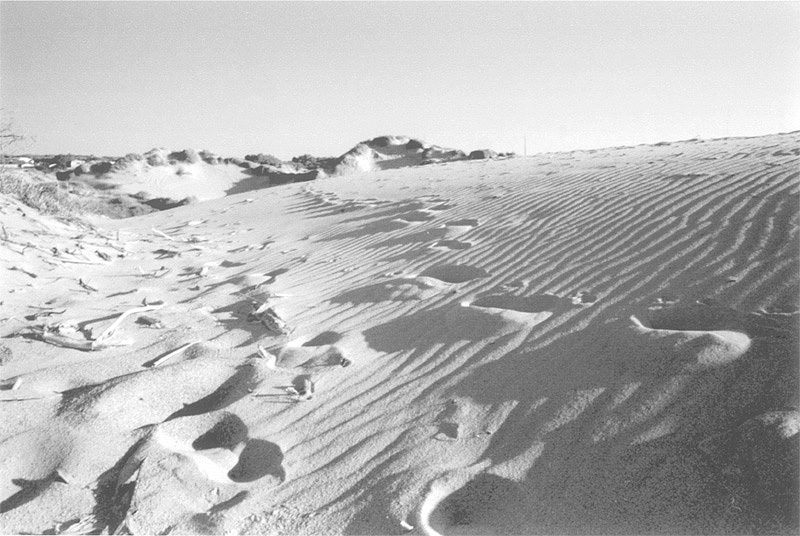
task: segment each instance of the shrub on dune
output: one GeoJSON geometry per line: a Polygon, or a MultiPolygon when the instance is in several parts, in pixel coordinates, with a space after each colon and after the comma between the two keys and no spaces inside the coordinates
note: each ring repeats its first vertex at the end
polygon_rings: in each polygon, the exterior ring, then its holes
{"type": "Polygon", "coordinates": [[[110,171],[112,167],[112,163],[107,161],[102,161],[91,164],[90,169],[91,173],[98,174],[102,174],[106,173],[110,171]]]}
{"type": "Polygon", "coordinates": [[[81,164],[73,169],[73,173],[77,176],[79,176],[83,174],[87,174],[91,173],[92,163],[89,162],[81,164]]]}
{"type": "Polygon", "coordinates": [[[143,155],[135,153],[130,153],[112,163],[111,171],[119,171],[127,168],[136,162],[144,161],[146,159],[143,155]]]}
{"type": "Polygon", "coordinates": [[[226,163],[232,164],[242,168],[249,169],[251,164],[251,162],[245,160],[237,157],[231,157],[233,158],[226,159],[226,163]]]}
{"type": "Polygon", "coordinates": [[[168,165],[169,161],[166,151],[163,149],[150,149],[144,156],[148,164],[152,166],[163,166],[168,165]]]}
{"type": "Polygon", "coordinates": [[[476,150],[472,151],[469,155],[469,160],[482,159],[492,159],[498,156],[496,152],[490,149],[485,149],[481,150],[476,150]]]}
{"type": "Polygon", "coordinates": [[[306,170],[311,171],[320,169],[331,173],[336,166],[338,161],[337,157],[316,157],[308,154],[304,154],[292,158],[292,162],[299,171],[306,170]]]}
{"type": "Polygon", "coordinates": [[[406,149],[410,151],[415,151],[419,150],[424,149],[424,145],[420,140],[414,139],[412,139],[408,141],[406,145],[406,149]]]}
{"type": "Polygon", "coordinates": [[[183,149],[185,150],[169,153],[169,159],[174,160],[181,162],[192,163],[197,163],[202,160],[200,154],[196,150],[192,149],[183,149]]]}
{"type": "Polygon", "coordinates": [[[372,147],[387,147],[391,142],[390,138],[386,136],[382,136],[373,139],[366,144],[372,147]]]}
{"type": "Polygon", "coordinates": [[[215,153],[211,152],[207,150],[201,150],[199,153],[200,158],[205,162],[209,164],[214,165],[218,164],[222,162],[222,158],[215,153]]]}
{"type": "Polygon", "coordinates": [[[245,160],[256,163],[269,165],[276,166],[281,166],[284,162],[273,155],[260,153],[256,154],[245,155],[245,160]]]}
{"type": "Polygon", "coordinates": [[[0,181],[0,193],[15,198],[24,204],[43,213],[59,216],[71,216],[85,212],[93,199],[84,195],[77,195],[64,186],[56,182],[36,181],[23,175],[9,174],[0,181]]]}

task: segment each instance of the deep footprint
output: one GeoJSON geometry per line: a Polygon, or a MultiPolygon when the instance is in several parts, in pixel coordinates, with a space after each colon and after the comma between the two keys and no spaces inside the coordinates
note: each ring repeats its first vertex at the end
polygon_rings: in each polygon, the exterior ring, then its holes
{"type": "Polygon", "coordinates": [[[481,474],[445,497],[435,506],[426,519],[420,520],[435,534],[445,535],[466,534],[524,534],[526,526],[525,513],[529,508],[523,491],[516,482],[491,474],[481,474]]]}

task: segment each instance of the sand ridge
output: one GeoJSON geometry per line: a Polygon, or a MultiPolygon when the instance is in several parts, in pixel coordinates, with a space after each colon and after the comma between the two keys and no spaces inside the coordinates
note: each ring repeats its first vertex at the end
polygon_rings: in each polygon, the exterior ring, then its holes
{"type": "Polygon", "coordinates": [[[42,532],[66,521],[91,520],[97,527],[134,533],[352,534],[629,533],[779,533],[796,526],[798,427],[798,155],[798,133],[763,137],[686,142],[380,170],[255,191],[84,229],[50,220],[4,198],[2,328],[1,526],[5,532],[42,532]],[[41,336],[47,331],[93,340],[128,310],[158,302],[160,308],[126,316],[114,330],[114,345],[85,349],[58,347],[41,336]]]}

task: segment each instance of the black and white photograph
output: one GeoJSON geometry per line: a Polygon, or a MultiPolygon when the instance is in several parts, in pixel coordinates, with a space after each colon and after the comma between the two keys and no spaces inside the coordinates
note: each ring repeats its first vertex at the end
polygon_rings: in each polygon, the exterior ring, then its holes
{"type": "Polygon", "coordinates": [[[699,535],[800,535],[800,1],[34,1],[0,0],[0,534],[292,536],[699,535]]]}

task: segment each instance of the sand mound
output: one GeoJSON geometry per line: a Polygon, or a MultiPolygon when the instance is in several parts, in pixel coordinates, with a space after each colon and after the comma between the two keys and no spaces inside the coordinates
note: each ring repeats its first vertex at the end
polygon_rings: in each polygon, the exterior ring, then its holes
{"type": "MultiPolygon", "coordinates": [[[[707,534],[797,533],[798,529],[800,246],[798,133],[764,137],[686,142],[413,167],[430,147],[410,138],[384,137],[362,144],[351,160],[380,171],[248,192],[96,226],[59,221],[1,197],[0,298],[0,528],[8,533],[73,531],[203,534],[707,534]]],[[[144,175],[166,194],[175,180],[225,192],[234,176],[263,181],[250,166],[212,165],[182,161],[189,174],[156,177],[173,166],[152,166],[144,175]]],[[[131,166],[148,166],[146,158],[131,158],[131,166]]]]}
{"type": "Polygon", "coordinates": [[[462,151],[444,148],[428,144],[419,140],[403,136],[383,136],[362,142],[340,157],[334,171],[335,175],[342,175],[413,166],[425,163],[452,161],[463,159],[465,155],[462,151]]]}

